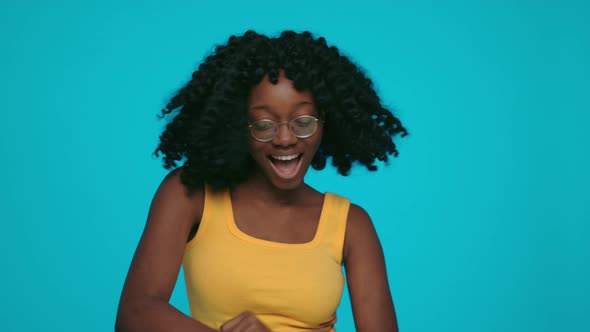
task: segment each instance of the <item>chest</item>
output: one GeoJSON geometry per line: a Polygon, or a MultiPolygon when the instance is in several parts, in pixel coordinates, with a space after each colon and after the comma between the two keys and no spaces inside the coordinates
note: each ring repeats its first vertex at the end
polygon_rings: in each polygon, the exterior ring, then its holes
{"type": "Polygon", "coordinates": [[[210,246],[203,240],[185,261],[185,270],[206,271],[185,276],[188,288],[193,289],[196,293],[191,304],[201,312],[217,312],[221,321],[231,318],[246,309],[258,314],[271,313],[273,317],[289,317],[305,325],[316,326],[324,324],[332,319],[339,304],[344,285],[342,269],[329,250],[320,245],[314,248],[304,249],[277,248],[258,245],[246,245],[238,244],[239,239],[228,239],[226,246],[210,246]]]}
{"type": "Polygon", "coordinates": [[[252,206],[245,204],[233,204],[233,220],[237,228],[242,232],[252,237],[273,242],[293,244],[309,242],[313,240],[317,232],[322,212],[322,205],[318,204],[303,206],[283,208],[272,207],[252,206]]]}
{"type": "Polygon", "coordinates": [[[266,209],[255,206],[232,204],[228,194],[224,194],[223,199],[210,199],[205,206],[205,211],[196,238],[187,245],[183,262],[187,289],[192,316],[212,327],[216,327],[245,310],[253,311],[273,331],[290,331],[314,327],[331,326],[335,321],[335,314],[344,288],[344,278],[341,265],[342,246],[348,203],[328,194],[322,204],[297,207],[295,211],[288,209],[266,209]]]}

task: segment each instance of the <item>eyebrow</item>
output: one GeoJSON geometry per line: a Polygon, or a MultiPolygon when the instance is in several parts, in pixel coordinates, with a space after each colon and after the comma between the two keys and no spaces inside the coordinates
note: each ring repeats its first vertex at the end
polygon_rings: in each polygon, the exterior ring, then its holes
{"type": "MultiPolygon", "coordinates": [[[[268,105],[263,104],[261,105],[257,105],[250,107],[250,110],[268,110],[266,111],[273,109],[268,105]]],[[[294,106],[298,108],[298,107],[306,105],[314,105],[314,103],[309,101],[303,101],[296,103],[294,106]]]]}

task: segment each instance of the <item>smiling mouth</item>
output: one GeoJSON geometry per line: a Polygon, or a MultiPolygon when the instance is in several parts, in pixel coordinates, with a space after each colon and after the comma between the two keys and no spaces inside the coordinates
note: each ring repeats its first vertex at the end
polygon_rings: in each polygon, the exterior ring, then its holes
{"type": "Polygon", "coordinates": [[[292,178],[297,174],[301,166],[302,154],[293,154],[291,155],[280,156],[276,155],[272,155],[268,157],[270,161],[271,167],[279,177],[287,179],[292,178]]]}

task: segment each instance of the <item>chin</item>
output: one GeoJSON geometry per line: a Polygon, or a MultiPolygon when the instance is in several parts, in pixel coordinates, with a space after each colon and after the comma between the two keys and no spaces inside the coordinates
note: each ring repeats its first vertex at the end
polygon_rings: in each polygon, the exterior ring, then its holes
{"type": "Polygon", "coordinates": [[[271,182],[274,186],[277,189],[285,191],[290,191],[295,190],[302,186],[304,183],[303,178],[296,178],[298,179],[294,179],[287,181],[286,181],[282,179],[271,179],[271,182]]]}

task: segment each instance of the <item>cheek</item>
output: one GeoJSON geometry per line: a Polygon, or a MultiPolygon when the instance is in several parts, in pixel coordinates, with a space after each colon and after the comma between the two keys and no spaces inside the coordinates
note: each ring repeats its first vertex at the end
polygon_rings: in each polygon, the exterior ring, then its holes
{"type": "Polygon", "coordinates": [[[319,128],[315,135],[316,136],[315,139],[314,148],[317,149],[320,147],[323,137],[323,128],[319,128]]]}
{"type": "Polygon", "coordinates": [[[251,139],[249,141],[248,147],[249,145],[249,152],[251,156],[255,158],[257,155],[264,154],[264,145],[260,144],[262,143],[255,140],[251,139]]]}

